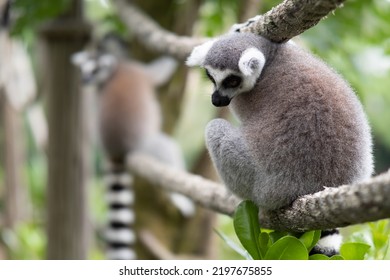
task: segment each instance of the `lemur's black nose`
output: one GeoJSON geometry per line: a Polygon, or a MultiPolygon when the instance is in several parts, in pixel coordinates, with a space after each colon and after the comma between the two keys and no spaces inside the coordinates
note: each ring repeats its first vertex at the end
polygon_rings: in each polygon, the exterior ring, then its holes
{"type": "Polygon", "coordinates": [[[230,98],[226,96],[222,96],[219,92],[220,91],[215,91],[212,95],[212,104],[217,107],[229,106],[231,100],[230,98]]]}

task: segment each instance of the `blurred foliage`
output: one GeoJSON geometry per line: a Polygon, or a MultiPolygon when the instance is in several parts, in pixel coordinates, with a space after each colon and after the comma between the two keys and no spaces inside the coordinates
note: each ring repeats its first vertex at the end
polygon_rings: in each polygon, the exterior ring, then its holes
{"type": "Polygon", "coordinates": [[[3,193],[4,188],[3,186],[5,178],[4,177],[4,171],[1,165],[0,168],[0,213],[3,213],[4,212],[4,208],[3,193]]]}
{"type": "Polygon", "coordinates": [[[204,36],[212,37],[217,36],[225,32],[227,32],[231,25],[235,23],[237,18],[237,14],[239,7],[239,1],[233,0],[205,0],[200,10],[200,18],[199,23],[197,28],[199,33],[200,33],[204,36]]]}
{"type": "Polygon", "coordinates": [[[41,154],[37,153],[28,159],[27,163],[25,167],[25,177],[28,179],[26,180],[29,187],[29,192],[30,200],[32,204],[33,214],[33,218],[38,220],[42,218],[46,205],[46,188],[47,168],[47,164],[46,159],[41,154]]]}
{"type": "Polygon", "coordinates": [[[10,259],[25,260],[44,259],[45,254],[46,242],[46,237],[43,225],[32,223],[27,222],[19,225],[13,232],[13,230],[5,229],[0,232],[0,237],[2,241],[7,247],[10,254],[10,259]]]}
{"type": "Polygon", "coordinates": [[[86,0],[86,16],[94,25],[94,35],[101,38],[107,33],[116,34],[121,37],[128,38],[130,33],[122,22],[116,14],[110,0],[86,0]]]}
{"type": "MultiPolygon", "coordinates": [[[[348,0],[343,7],[334,12],[316,26],[297,38],[296,41],[303,44],[317,55],[321,57],[347,79],[360,97],[364,105],[373,129],[376,155],[376,171],[382,171],[390,167],[390,78],[390,0],[348,0]]],[[[22,224],[13,231],[1,229],[0,238],[14,259],[40,259],[44,257],[45,238],[43,225],[45,206],[45,193],[47,165],[45,155],[34,149],[29,136],[28,155],[25,170],[33,212],[32,220],[22,224]]],[[[215,114],[215,109],[210,104],[211,85],[200,77],[199,72],[194,71],[188,83],[184,113],[175,133],[185,152],[187,164],[191,166],[204,146],[204,126],[215,114]]],[[[13,34],[28,42],[36,40],[36,29],[41,23],[62,13],[68,6],[71,0],[14,0],[14,8],[16,20],[13,26],[13,34]]],[[[243,2],[235,0],[204,0],[196,30],[196,35],[207,36],[217,36],[229,30],[230,26],[237,21],[238,6],[243,2]]],[[[365,243],[371,246],[365,255],[365,259],[390,259],[389,241],[390,233],[390,221],[382,221],[349,227],[342,230],[347,243],[365,243]]],[[[95,35],[99,36],[108,32],[115,33],[127,38],[131,35],[116,15],[109,0],[85,0],[87,18],[93,23],[95,35]]],[[[248,253],[238,245],[239,240],[234,233],[232,219],[220,216],[218,230],[220,237],[220,258],[229,259],[248,258],[248,253]]],[[[99,228],[105,221],[104,189],[100,181],[93,180],[90,187],[92,191],[91,201],[94,223],[99,228]]],[[[273,242],[280,240],[286,235],[273,233],[260,228],[261,241],[256,243],[264,256],[264,248],[269,249],[265,234],[273,237],[273,242]]],[[[262,0],[262,11],[265,12],[281,2],[281,0],[262,0]]],[[[96,259],[104,258],[98,245],[91,251],[91,258],[96,259]]],[[[307,248],[308,241],[316,233],[312,232],[302,239],[296,239],[307,248]]],[[[357,255],[365,250],[362,245],[353,246],[357,255]]],[[[298,247],[304,248],[289,237],[282,242],[295,243],[298,247]]],[[[36,55],[38,45],[33,44],[30,54],[36,55]]],[[[0,168],[0,185],[3,180],[3,172],[0,168]]],[[[0,199],[0,210],[3,205],[0,199]]]]}
{"type": "Polygon", "coordinates": [[[65,11],[71,2],[70,0],[41,0],[37,1],[25,0],[14,0],[12,8],[16,15],[16,21],[13,27],[13,34],[17,35],[21,35],[25,32],[30,32],[40,24],[45,21],[58,15],[65,11]]]}
{"type": "Polygon", "coordinates": [[[366,258],[367,259],[386,260],[390,260],[390,221],[388,220],[382,220],[380,221],[353,226],[343,229],[343,233],[346,237],[346,242],[361,242],[369,244],[371,247],[368,252],[366,258]]]}

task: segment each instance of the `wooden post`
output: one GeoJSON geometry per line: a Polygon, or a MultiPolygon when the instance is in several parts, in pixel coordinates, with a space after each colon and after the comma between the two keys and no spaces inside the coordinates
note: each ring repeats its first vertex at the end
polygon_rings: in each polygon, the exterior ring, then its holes
{"type": "Polygon", "coordinates": [[[90,36],[90,26],[83,20],[82,7],[82,0],[72,0],[69,11],[41,28],[41,35],[43,39],[45,50],[45,58],[47,90],[47,109],[49,134],[48,157],[47,224],[48,243],[47,254],[47,259],[87,259],[88,248],[89,222],[87,211],[87,204],[86,173],[87,167],[85,126],[82,109],[83,101],[80,88],[78,71],[71,63],[71,55],[83,48],[90,36]]]}

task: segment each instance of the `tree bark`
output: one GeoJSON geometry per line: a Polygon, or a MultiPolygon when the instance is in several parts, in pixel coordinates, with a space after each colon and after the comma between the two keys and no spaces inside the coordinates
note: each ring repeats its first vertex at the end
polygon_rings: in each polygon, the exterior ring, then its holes
{"type": "Polygon", "coordinates": [[[342,5],[345,0],[286,0],[262,16],[253,24],[241,30],[241,32],[249,32],[263,36],[274,42],[285,42],[309,29],[317,24],[322,19],[331,12],[342,5]]]}
{"type": "Polygon", "coordinates": [[[89,224],[87,206],[86,172],[87,168],[85,131],[82,108],[83,99],[81,94],[78,71],[71,64],[71,55],[83,48],[90,35],[90,27],[82,19],[82,0],[73,0],[68,11],[56,19],[42,27],[40,31],[46,51],[46,58],[47,100],[48,125],[49,133],[48,160],[47,223],[48,244],[47,253],[47,259],[87,259],[88,247],[89,224]]]}

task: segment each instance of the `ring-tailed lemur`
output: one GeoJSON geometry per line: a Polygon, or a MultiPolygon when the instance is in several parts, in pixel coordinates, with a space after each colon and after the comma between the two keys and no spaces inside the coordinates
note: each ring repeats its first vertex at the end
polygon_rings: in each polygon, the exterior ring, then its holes
{"type": "MultiPolygon", "coordinates": [[[[109,226],[106,233],[108,248],[107,257],[111,259],[135,259],[136,255],[132,247],[135,241],[135,235],[132,229],[134,218],[132,207],[134,196],[132,185],[133,178],[127,172],[125,162],[129,153],[136,151],[145,152],[159,160],[178,168],[184,169],[184,161],[181,151],[172,139],[160,131],[161,116],[159,106],[155,96],[155,87],[166,81],[170,76],[176,67],[176,62],[170,58],[161,58],[147,66],[136,62],[120,61],[114,55],[89,52],[82,52],[74,55],[72,62],[80,67],[84,84],[96,85],[99,96],[99,132],[103,147],[110,162],[110,169],[106,178],[108,188],[109,218],[109,226]]],[[[170,199],[184,216],[191,216],[195,210],[193,202],[184,196],[174,193],[170,193],[170,199]]]]}
{"type": "MultiPolygon", "coordinates": [[[[188,66],[200,66],[206,69],[206,73],[215,86],[211,102],[216,106],[229,106],[240,122],[240,127],[234,127],[227,121],[220,119],[211,120],[206,129],[206,144],[218,173],[228,188],[241,198],[253,200],[263,210],[273,210],[288,206],[298,197],[320,191],[327,187],[332,187],[359,182],[370,177],[373,171],[372,144],[369,125],[358,98],[348,84],[334,71],[323,62],[291,43],[278,44],[251,33],[231,33],[194,48],[187,61],[188,66]]],[[[333,245],[328,245],[324,235],[319,245],[327,248],[315,250],[328,254],[334,254],[333,245]]],[[[329,231],[329,236],[336,232],[329,231]]]]}

